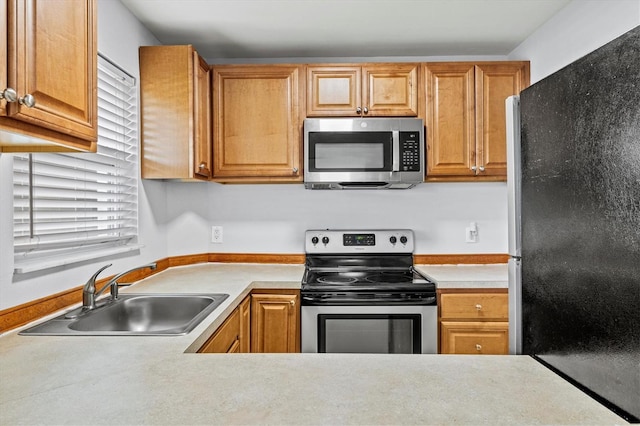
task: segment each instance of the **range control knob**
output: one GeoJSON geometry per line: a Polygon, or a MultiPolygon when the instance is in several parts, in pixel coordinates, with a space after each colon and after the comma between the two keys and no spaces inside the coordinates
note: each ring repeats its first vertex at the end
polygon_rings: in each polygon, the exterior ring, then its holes
{"type": "Polygon", "coordinates": [[[319,241],[319,240],[317,236],[313,236],[315,237],[312,237],[311,241],[315,246],[319,241]]]}
{"type": "Polygon", "coordinates": [[[325,236],[322,239],[323,244],[325,244],[325,245],[329,243],[329,238],[325,236]]]}
{"type": "Polygon", "coordinates": [[[407,238],[406,236],[402,236],[400,237],[400,241],[402,244],[406,244],[407,242],[407,238]]]}
{"type": "Polygon", "coordinates": [[[391,236],[389,239],[390,243],[392,244],[396,244],[397,240],[398,239],[394,236],[391,236]]]}

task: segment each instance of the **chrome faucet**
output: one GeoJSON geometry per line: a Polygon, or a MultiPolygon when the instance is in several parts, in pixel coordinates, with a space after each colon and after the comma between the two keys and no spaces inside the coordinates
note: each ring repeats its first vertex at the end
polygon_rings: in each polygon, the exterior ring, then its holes
{"type": "Polygon", "coordinates": [[[115,276],[108,281],[100,290],[96,290],[96,280],[99,274],[105,269],[113,265],[109,264],[99,269],[86,283],[83,288],[83,303],[82,310],[84,311],[96,309],[96,300],[108,287],[110,290],[111,300],[115,300],[118,296],[118,280],[125,275],[137,270],[147,268],[155,270],[157,266],[156,262],[152,263],[130,269],[115,276]]]}

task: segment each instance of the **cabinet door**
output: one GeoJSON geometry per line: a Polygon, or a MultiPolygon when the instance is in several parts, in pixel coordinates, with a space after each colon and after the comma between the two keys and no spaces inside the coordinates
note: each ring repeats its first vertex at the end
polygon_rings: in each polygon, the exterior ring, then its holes
{"type": "Polygon", "coordinates": [[[471,169],[475,165],[474,70],[473,64],[465,63],[438,63],[425,66],[427,106],[426,116],[427,140],[427,177],[442,176],[465,176],[474,177],[475,171],[471,169]]]}
{"type": "Polygon", "coordinates": [[[240,336],[240,313],[238,309],[235,309],[229,317],[224,322],[210,339],[197,351],[200,353],[218,353],[237,352],[239,348],[240,336]]]}
{"type": "Polygon", "coordinates": [[[361,96],[361,67],[357,66],[307,66],[307,116],[359,116],[362,109],[361,96]]]}
{"type": "Polygon", "coordinates": [[[95,24],[96,8],[93,0],[25,0],[8,2],[9,31],[8,42],[12,49],[8,49],[8,86],[15,89],[19,97],[31,94],[36,104],[30,108],[17,102],[8,105],[7,112],[12,118],[87,140],[97,140],[97,56],[95,24]]]}
{"type": "Polygon", "coordinates": [[[240,346],[239,351],[242,353],[250,353],[251,351],[251,297],[247,296],[240,305],[240,346]]]}
{"type": "Polygon", "coordinates": [[[194,62],[194,140],[194,174],[204,179],[209,179],[212,175],[211,158],[212,160],[211,105],[210,67],[194,50],[193,54],[194,62]]]}
{"type": "Polygon", "coordinates": [[[363,69],[363,112],[365,116],[418,116],[418,64],[389,64],[377,66],[368,66],[363,69]]]}
{"type": "MultiPolygon", "coordinates": [[[[8,22],[7,17],[7,0],[0,0],[0,22],[5,27],[4,31],[0,29],[0,64],[4,64],[0,69],[0,93],[8,87],[8,71],[6,65],[8,64],[7,59],[8,59],[7,54],[8,43],[7,36],[7,26],[8,22]]],[[[4,99],[0,99],[0,116],[6,116],[7,112],[6,107],[6,102],[4,99]]]]}
{"type": "Polygon", "coordinates": [[[252,294],[251,325],[252,340],[251,347],[253,353],[276,353],[299,352],[298,324],[299,318],[298,296],[294,294],[252,294]]]}
{"type": "Polygon", "coordinates": [[[514,63],[501,63],[483,64],[476,66],[475,75],[476,103],[476,137],[477,165],[480,176],[503,176],[506,180],[506,122],[505,101],[507,97],[518,94],[528,86],[529,80],[528,67],[523,63],[516,62],[514,63]]]}
{"type": "Polygon", "coordinates": [[[172,46],[143,46],[139,48],[140,78],[141,155],[142,177],[148,179],[208,180],[211,176],[211,99],[210,68],[190,45],[176,45],[172,46]]]}
{"type": "Polygon", "coordinates": [[[214,168],[213,175],[216,181],[301,181],[302,177],[300,168],[301,124],[299,113],[299,99],[301,92],[301,66],[280,66],[276,65],[264,66],[223,66],[213,67],[214,95],[214,168]]]}
{"type": "Polygon", "coordinates": [[[458,322],[442,321],[441,326],[441,354],[488,354],[499,355],[508,354],[508,322],[458,322]]]}

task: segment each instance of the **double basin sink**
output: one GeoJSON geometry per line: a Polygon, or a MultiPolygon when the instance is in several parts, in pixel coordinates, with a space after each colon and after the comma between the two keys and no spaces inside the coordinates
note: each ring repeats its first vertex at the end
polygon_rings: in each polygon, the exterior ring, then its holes
{"type": "Polygon", "coordinates": [[[76,309],[20,332],[21,335],[85,335],[90,336],[163,335],[183,335],[188,333],[196,327],[199,323],[219,306],[230,295],[226,294],[132,294],[121,294],[114,300],[110,300],[94,309],[86,311],[81,308],[76,309]]]}

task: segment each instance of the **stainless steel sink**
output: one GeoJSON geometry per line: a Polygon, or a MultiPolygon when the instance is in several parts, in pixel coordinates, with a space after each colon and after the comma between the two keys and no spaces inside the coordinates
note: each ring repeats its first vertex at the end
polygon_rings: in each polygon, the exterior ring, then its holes
{"type": "Polygon", "coordinates": [[[96,336],[161,335],[183,335],[189,333],[194,328],[229,296],[228,294],[120,294],[115,301],[110,301],[92,310],[83,312],[80,308],[20,332],[21,335],[87,335],[96,336]]]}

